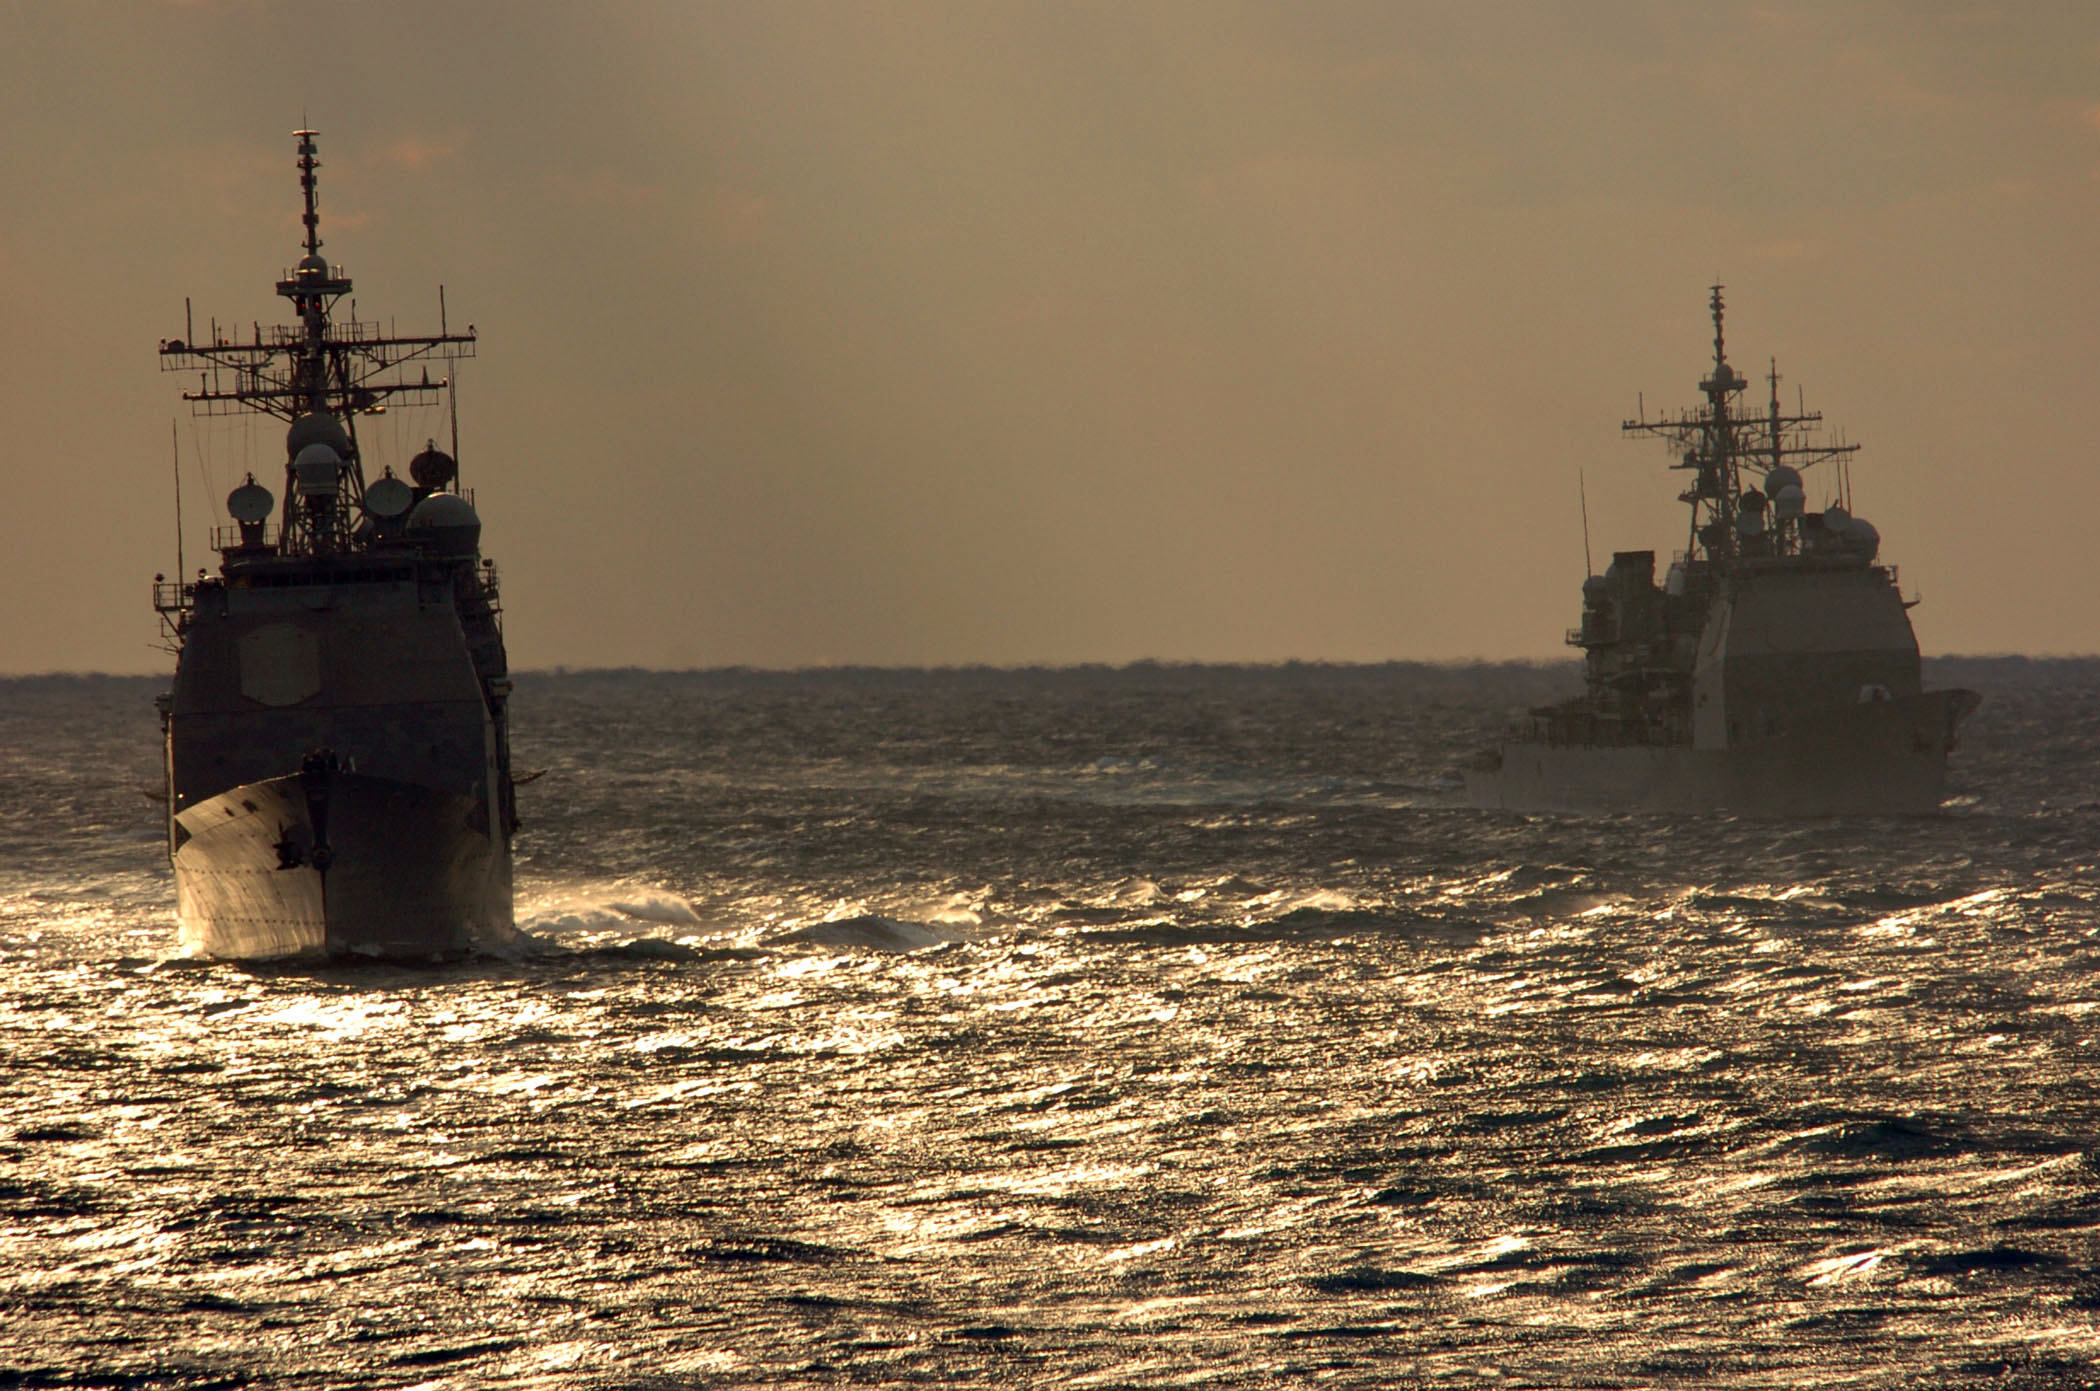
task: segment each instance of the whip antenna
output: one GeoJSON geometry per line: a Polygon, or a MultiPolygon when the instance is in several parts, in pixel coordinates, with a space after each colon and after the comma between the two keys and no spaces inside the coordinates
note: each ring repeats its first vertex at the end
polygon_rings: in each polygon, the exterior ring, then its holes
{"type": "Polygon", "coordinates": [[[178,560],[176,571],[179,585],[185,573],[180,487],[179,438],[176,421],[171,416],[171,455],[173,467],[174,494],[178,560]]]}

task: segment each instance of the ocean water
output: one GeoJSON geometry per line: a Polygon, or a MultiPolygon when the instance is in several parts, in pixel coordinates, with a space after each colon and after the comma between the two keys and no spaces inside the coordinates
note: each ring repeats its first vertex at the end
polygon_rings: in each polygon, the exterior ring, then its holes
{"type": "Polygon", "coordinates": [[[1522,817],[1461,807],[1455,772],[1517,710],[1566,686],[1568,668],[1422,667],[524,675],[516,699],[523,818],[518,903],[532,952],[434,969],[199,962],[178,957],[158,825],[153,680],[44,678],[0,685],[0,1385],[89,1387],[1269,1386],[2093,1386],[2100,1368],[2100,662],[1942,661],[1930,679],[1982,689],[1941,818],[1770,823],[1718,817],[1522,817]]]}

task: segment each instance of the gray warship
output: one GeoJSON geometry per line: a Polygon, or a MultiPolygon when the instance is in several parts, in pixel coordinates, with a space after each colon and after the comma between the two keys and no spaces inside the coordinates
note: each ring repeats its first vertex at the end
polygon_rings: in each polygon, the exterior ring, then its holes
{"type": "Polygon", "coordinates": [[[1918,814],[1938,810],[1957,729],[1978,702],[1973,691],[1923,689],[1919,650],[1894,566],[1878,563],[1879,532],[1851,511],[1850,457],[1859,447],[1824,435],[1821,413],[1781,411],[1776,360],[1768,377],[1772,392],[1762,412],[1740,401],[1750,383],[1725,357],[1723,286],[1712,286],[1713,363],[1699,387],[1705,404],[1672,417],[1628,419],[1623,431],[1669,442],[1675,468],[1689,473],[1690,539],[1658,583],[1654,551],[1617,551],[1605,573],[1584,580],[1581,624],[1566,639],[1584,652],[1584,693],[1539,710],[1464,776],[1468,800],[1476,806],[1534,811],[1722,811],[1759,816],[1918,814]],[[1820,464],[1826,506],[1807,510],[1806,471],[1820,464]]]}
{"type": "Polygon", "coordinates": [[[338,311],[353,282],[320,253],[315,131],[296,132],[305,254],[276,285],[296,322],[246,333],[218,326],[159,344],[163,371],[196,371],[196,386],[182,394],[198,415],[264,414],[287,422],[282,509],[251,473],[225,502],[231,524],[212,531],[219,573],[154,580],[154,603],[177,659],[172,688],[158,700],[164,737],[168,835],[182,945],[193,952],[238,959],[303,954],[439,959],[512,944],[511,844],[517,821],[508,739],[508,679],[494,563],[479,557],[480,519],[459,481],[456,404],[449,453],[430,442],[398,478],[390,467],[368,478],[357,421],[393,406],[450,403],[451,376],[430,373],[475,353],[476,332],[447,330],[441,289],[438,334],[405,337],[338,311]]]}

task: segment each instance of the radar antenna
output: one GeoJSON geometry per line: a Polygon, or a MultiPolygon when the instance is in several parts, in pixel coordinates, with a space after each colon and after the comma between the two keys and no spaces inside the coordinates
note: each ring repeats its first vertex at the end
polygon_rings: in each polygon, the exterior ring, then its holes
{"type": "Polygon", "coordinates": [[[294,131],[303,208],[303,258],[275,287],[291,303],[297,323],[265,329],[257,324],[248,343],[213,321],[208,342],[198,343],[186,312],[187,339],[162,340],[160,350],[163,371],[199,370],[197,387],[182,394],[197,416],[265,414],[290,422],[313,417],[341,458],[335,487],[326,489],[310,469],[303,496],[289,456],[280,548],[284,554],[319,553],[339,547],[354,525],[365,488],[356,437],[356,416],[380,411],[397,398],[408,404],[440,404],[450,375],[430,376],[429,362],[450,363],[475,356],[476,330],[452,333],[442,320],[439,334],[402,336],[357,319],[354,299],[347,315],[336,316],[336,307],[354,288],[349,277],[320,253],[316,130],[294,131]],[[311,498],[333,496],[328,506],[312,506],[311,498]],[[423,364],[417,377],[404,370],[411,363],[423,364]]]}
{"type": "Polygon", "coordinates": [[[314,141],[317,131],[306,129],[294,133],[298,141],[300,180],[304,201],[303,224],[305,228],[305,247],[309,256],[317,255],[322,242],[318,235],[317,186],[316,170],[320,167],[314,141]]]}
{"type": "Polygon", "coordinates": [[[1785,554],[1796,541],[1785,534],[1764,534],[1764,496],[1748,497],[1745,474],[1753,483],[1779,467],[1806,468],[1827,460],[1842,460],[1859,449],[1857,444],[1830,441],[1819,433],[1822,414],[1802,409],[1791,415],[1783,414],[1778,400],[1776,359],[1770,360],[1770,407],[1762,417],[1733,403],[1750,383],[1728,363],[1725,352],[1723,284],[1711,285],[1709,304],[1713,325],[1714,361],[1710,373],[1698,384],[1706,405],[1669,416],[1647,417],[1643,400],[1639,417],[1622,422],[1622,431],[1663,439],[1676,457],[1670,468],[1691,472],[1694,480],[1678,498],[1692,508],[1687,561],[1730,562],[1744,554],[1747,543],[1762,548],[1759,553],[1785,554]]]}

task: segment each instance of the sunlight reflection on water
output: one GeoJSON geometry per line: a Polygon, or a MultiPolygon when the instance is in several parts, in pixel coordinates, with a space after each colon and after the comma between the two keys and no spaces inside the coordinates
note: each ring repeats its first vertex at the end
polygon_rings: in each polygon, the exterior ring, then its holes
{"type": "MultiPolygon", "coordinates": [[[[1116,708],[960,673],[904,691],[817,675],[747,688],[706,679],[521,679],[521,736],[545,745],[519,889],[535,952],[430,970],[300,963],[242,967],[176,957],[163,874],[125,864],[151,842],[18,841],[1,870],[0,1280],[15,1367],[124,1384],[559,1385],[655,1382],[1035,1385],[1413,1381],[1727,1385],[1982,1383],[2015,1366],[2033,1387],[2089,1380],[2100,1352],[2090,1243],[2100,1227],[2094,1052],[2100,882],[2070,786],[2086,733],[2020,764],[1981,714],[1976,737],[2001,783],[1954,818],[1898,825],[1489,817],[1436,801],[1447,758],[1519,703],[1492,696],[1398,727],[1412,687],[1195,673],[1116,708]],[[897,727],[943,731],[862,761],[853,750],[897,727]]],[[[36,753],[5,752],[27,792],[67,781],[139,713],[74,701],[36,753]]],[[[132,812],[129,769],[108,778],[106,826],[132,812]]]]}

